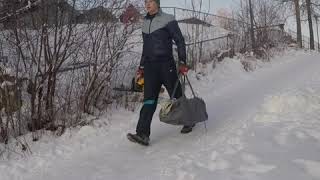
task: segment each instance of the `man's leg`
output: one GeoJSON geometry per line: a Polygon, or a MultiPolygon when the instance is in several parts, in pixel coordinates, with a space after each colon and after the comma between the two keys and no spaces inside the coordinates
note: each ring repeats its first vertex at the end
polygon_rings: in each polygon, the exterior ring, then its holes
{"type": "Polygon", "coordinates": [[[156,64],[145,64],[144,77],[145,82],[144,87],[144,103],[142,108],[140,112],[140,115],[136,130],[136,133],[140,135],[144,135],[148,137],[150,136],[150,129],[153,115],[156,109],[157,105],[158,98],[161,87],[161,82],[159,74],[159,69],[156,64]]]}
{"type": "Polygon", "coordinates": [[[182,91],[181,84],[178,78],[176,67],[174,62],[166,62],[168,63],[163,63],[163,65],[161,68],[161,76],[162,76],[161,80],[168,92],[170,97],[173,95],[173,98],[179,99],[182,95],[182,91]],[[175,94],[173,94],[174,89],[177,82],[178,82],[178,85],[176,89],[175,94]]]}

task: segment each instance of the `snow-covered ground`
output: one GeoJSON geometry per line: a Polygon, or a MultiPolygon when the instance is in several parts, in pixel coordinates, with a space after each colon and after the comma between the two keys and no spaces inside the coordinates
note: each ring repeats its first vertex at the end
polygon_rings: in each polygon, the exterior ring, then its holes
{"type": "Polygon", "coordinates": [[[6,154],[0,162],[0,180],[127,180],[195,180],[204,179],[227,180],[281,180],[285,179],[296,180],[311,180],[320,179],[320,70],[320,54],[301,51],[290,50],[282,55],[272,59],[271,63],[257,64],[256,71],[248,73],[244,71],[239,59],[226,59],[213,70],[210,65],[204,68],[204,75],[189,73],[195,89],[206,101],[209,117],[206,132],[203,124],[197,125],[192,133],[185,135],[179,133],[180,128],[160,123],[156,112],[152,127],[151,146],[143,147],[129,142],[126,138],[126,133],[134,131],[138,116],[139,106],[136,112],[121,110],[115,111],[112,116],[103,117],[92,125],[69,130],[60,137],[53,138],[50,134],[43,137],[39,142],[29,143],[33,154],[22,157],[16,153],[6,154]]]}

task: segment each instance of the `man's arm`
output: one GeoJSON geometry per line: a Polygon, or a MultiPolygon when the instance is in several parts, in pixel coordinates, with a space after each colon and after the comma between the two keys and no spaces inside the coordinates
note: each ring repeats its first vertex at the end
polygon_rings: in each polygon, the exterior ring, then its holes
{"type": "Polygon", "coordinates": [[[140,64],[139,68],[143,69],[144,68],[145,58],[145,52],[144,51],[145,47],[143,46],[145,46],[143,42],[142,54],[141,57],[140,64]]]}
{"type": "Polygon", "coordinates": [[[139,68],[143,69],[144,67],[145,58],[143,54],[142,54],[140,62],[139,68]]]}
{"type": "Polygon", "coordinates": [[[179,64],[186,64],[186,46],[185,41],[180,29],[177,21],[175,20],[174,20],[170,22],[167,27],[168,27],[169,32],[171,36],[175,42],[177,46],[178,50],[179,64]]]}

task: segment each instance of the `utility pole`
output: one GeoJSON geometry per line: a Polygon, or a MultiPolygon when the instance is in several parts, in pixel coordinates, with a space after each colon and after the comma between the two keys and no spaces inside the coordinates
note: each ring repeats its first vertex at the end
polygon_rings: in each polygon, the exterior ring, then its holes
{"type": "Polygon", "coordinates": [[[300,7],[300,0],[294,0],[296,15],[297,32],[297,41],[299,48],[302,48],[303,47],[302,40],[302,31],[301,22],[300,7]]]}
{"type": "Polygon", "coordinates": [[[250,30],[252,45],[252,50],[255,50],[256,46],[255,48],[255,41],[254,26],[254,16],[252,4],[251,0],[249,0],[249,6],[250,16],[251,30],[250,30]]]}
{"type": "Polygon", "coordinates": [[[318,21],[319,16],[315,15],[316,24],[317,34],[317,40],[318,44],[317,42],[318,46],[318,51],[320,51],[320,47],[319,36],[318,21]]]}
{"type": "Polygon", "coordinates": [[[308,19],[309,28],[310,36],[310,49],[315,50],[314,39],[314,34],[313,30],[312,17],[311,2],[311,0],[306,0],[307,9],[308,19]]]}

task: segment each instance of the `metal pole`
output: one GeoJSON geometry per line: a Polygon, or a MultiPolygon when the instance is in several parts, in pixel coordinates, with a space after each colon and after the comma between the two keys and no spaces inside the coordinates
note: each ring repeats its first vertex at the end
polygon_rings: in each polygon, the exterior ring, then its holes
{"type": "Polygon", "coordinates": [[[317,16],[315,15],[316,22],[317,34],[318,50],[319,51],[320,51],[320,47],[319,36],[318,21],[319,16],[317,16]]]}
{"type": "Polygon", "coordinates": [[[253,9],[251,0],[249,0],[250,17],[251,28],[250,33],[251,33],[252,49],[253,51],[255,48],[255,42],[254,27],[254,20],[253,9]]]}
{"type": "Polygon", "coordinates": [[[312,15],[311,2],[311,0],[306,0],[305,3],[306,1],[307,11],[308,18],[309,30],[310,37],[309,40],[310,48],[311,50],[315,50],[315,46],[314,39],[315,41],[314,34],[312,15]]]}
{"type": "Polygon", "coordinates": [[[304,46],[302,36],[301,24],[300,9],[300,3],[299,5],[300,0],[294,0],[295,8],[296,14],[295,12],[296,17],[297,27],[297,41],[299,48],[303,48],[304,46]]]}

